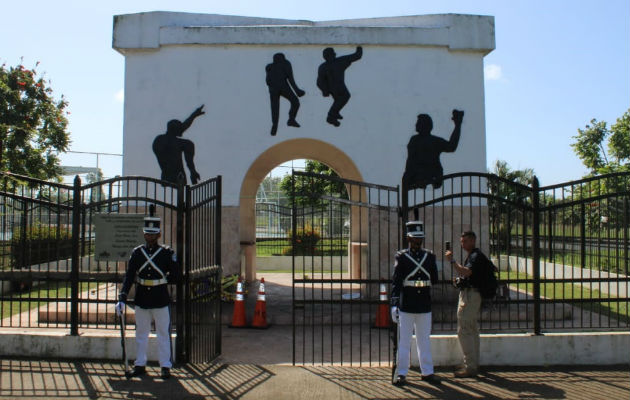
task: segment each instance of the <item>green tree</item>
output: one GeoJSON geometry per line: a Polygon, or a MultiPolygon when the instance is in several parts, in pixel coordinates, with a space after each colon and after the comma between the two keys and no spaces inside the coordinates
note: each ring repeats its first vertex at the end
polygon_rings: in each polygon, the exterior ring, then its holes
{"type": "Polygon", "coordinates": [[[489,179],[488,184],[489,192],[493,196],[488,202],[491,219],[491,232],[494,237],[495,246],[498,246],[497,251],[500,251],[511,244],[509,240],[513,232],[513,226],[523,220],[524,214],[523,207],[531,204],[531,199],[532,193],[530,188],[533,182],[535,175],[534,170],[530,168],[520,170],[511,168],[507,162],[502,160],[497,160],[495,163],[491,172],[499,178],[489,179]]]}
{"type": "Polygon", "coordinates": [[[61,171],[58,154],[67,150],[70,140],[67,130],[66,108],[67,103],[63,96],[57,101],[53,96],[53,92],[48,81],[35,70],[38,64],[31,70],[20,64],[14,67],[7,67],[4,63],[0,68],[0,172],[6,171],[41,179],[60,179],[61,171]]]}
{"type": "MultiPolygon", "coordinates": [[[[301,206],[320,207],[327,203],[320,200],[321,196],[324,195],[347,199],[348,195],[346,189],[345,184],[339,181],[327,179],[319,179],[308,177],[301,177],[295,181],[296,202],[301,206]]],[[[307,160],[305,166],[305,171],[335,178],[339,177],[335,171],[326,165],[320,162],[311,160],[307,160]]],[[[291,204],[293,200],[292,191],[291,175],[286,175],[281,182],[280,187],[291,204]]]]}
{"type": "Polygon", "coordinates": [[[592,118],[590,126],[587,124],[584,129],[578,129],[578,134],[574,136],[575,142],[571,144],[575,152],[586,167],[590,169],[592,175],[597,175],[612,172],[617,172],[630,171],[630,108],[608,129],[606,121],[598,121],[592,118]]]}
{"type": "Polygon", "coordinates": [[[584,215],[588,229],[598,233],[601,229],[622,228],[627,224],[624,201],[618,194],[627,191],[630,186],[630,145],[630,108],[608,129],[607,122],[594,119],[582,129],[578,129],[578,134],[574,136],[575,142],[571,145],[579,158],[590,171],[587,177],[596,176],[601,176],[600,179],[583,183],[572,189],[572,197],[587,200],[594,198],[585,205],[584,215]],[[625,174],[606,175],[605,174],[620,172],[625,174]]]}

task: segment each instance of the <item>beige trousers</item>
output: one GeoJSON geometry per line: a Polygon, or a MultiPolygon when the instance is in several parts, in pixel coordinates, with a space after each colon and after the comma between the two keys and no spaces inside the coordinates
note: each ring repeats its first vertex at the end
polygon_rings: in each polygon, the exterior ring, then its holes
{"type": "Polygon", "coordinates": [[[460,346],[464,356],[463,361],[465,367],[470,371],[477,371],[479,364],[479,342],[480,344],[478,319],[482,300],[480,294],[477,289],[472,288],[460,289],[457,313],[458,328],[457,332],[460,346]]]}

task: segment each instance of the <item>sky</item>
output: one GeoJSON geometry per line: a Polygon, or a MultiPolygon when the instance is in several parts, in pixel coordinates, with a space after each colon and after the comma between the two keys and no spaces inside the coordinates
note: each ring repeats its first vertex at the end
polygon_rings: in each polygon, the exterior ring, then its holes
{"type": "Polygon", "coordinates": [[[324,0],[310,1],[282,0],[165,1],[155,0],[63,1],[33,0],[26,3],[14,1],[3,2],[0,18],[0,64],[15,65],[21,62],[31,68],[39,61],[38,72],[44,72],[58,98],[62,93],[69,103],[69,129],[71,133],[71,151],[108,154],[69,153],[62,156],[63,165],[92,167],[99,166],[108,178],[122,173],[122,150],[124,57],[111,48],[113,15],[152,11],[172,11],[313,20],[312,21],[445,13],[488,15],[495,16],[496,49],[484,58],[485,82],[487,164],[490,169],[496,160],[505,160],[514,169],[533,168],[542,186],[578,179],[588,172],[570,147],[578,128],[584,128],[593,118],[613,124],[630,106],[630,2],[626,0],[365,0],[324,0]]]}

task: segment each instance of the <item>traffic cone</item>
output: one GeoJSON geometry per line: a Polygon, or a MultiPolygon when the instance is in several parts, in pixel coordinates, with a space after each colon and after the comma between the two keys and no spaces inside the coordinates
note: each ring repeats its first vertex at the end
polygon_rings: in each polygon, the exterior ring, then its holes
{"type": "Polygon", "coordinates": [[[387,297],[387,293],[385,284],[381,283],[380,288],[379,300],[380,302],[378,306],[374,325],[372,326],[375,328],[389,328],[391,325],[388,300],[387,297]]]}
{"type": "Polygon", "coordinates": [[[254,314],[252,325],[253,328],[264,329],[268,328],[267,320],[266,307],[265,287],[264,278],[261,278],[254,314]]]}
{"type": "Polygon", "coordinates": [[[243,291],[242,282],[240,276],[237,283],[236,296],[234,303],[232,322],[229,326],[231,328],[243,328],[247,327],[246,322],[245,307],[243,291]]]}

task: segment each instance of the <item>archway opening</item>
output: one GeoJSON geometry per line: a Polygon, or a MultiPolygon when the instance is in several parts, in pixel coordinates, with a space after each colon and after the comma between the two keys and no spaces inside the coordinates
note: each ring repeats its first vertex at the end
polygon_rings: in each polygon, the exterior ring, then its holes
{"type": "MultiPolygon", "coordinates": [[[[292,256],[327,257],[335,257],[340,260],[347,256],[350,236],[350,220],[351,208],[348,204],[349,197],[346,185],[338,180],[339,176],[334,170],[325,164],[314,160],[293,160],[275,167],[264,179],[258,189],[255,206],[256,210],[256,273],[267,272],[282,273],[291,271],[292,263],[292,256]],[[319,179],[315,178],[293,177],[293,171],[303,171],[331,177],[319,179]],[[294,191],[298,193],[308,193],[317,197],[293,196],[294,191]],[[329,201],[321,199],[338,199],[343,201],[329,201]]],[[[341,264],[334,268],[327,268],[327,272],[340,272],[341,264]]]]}
{"type": "MultiPolygon", "coordinates": [[[[337,148],[325,142],[313,139],[295,139],[283,142],[272,147],[259,156],[249,168],[242,185],[240,201],[240,241],[242,254],[241,263],[241,270],[244,274],[247,281],[252,281],[256,279],[256,256],[257,226],[256,208],[257,198],[261,204],[264,198],[260,192],[260,187],[264,182],[270,171],[293,160],[313,160],[328,166],[343,178],[362,182],[362,177],[353,161],[343,152],[337,148]]],[[[286,235],[288,229],[292,227],[285,222],[278,221],[279,228],[286,235]]],[[[270,199],[267,193],[266,198],[270,199]]],[[[285,201],[283,206],[287,206],[285,201]]]]}

